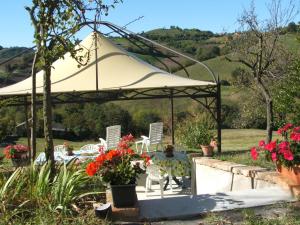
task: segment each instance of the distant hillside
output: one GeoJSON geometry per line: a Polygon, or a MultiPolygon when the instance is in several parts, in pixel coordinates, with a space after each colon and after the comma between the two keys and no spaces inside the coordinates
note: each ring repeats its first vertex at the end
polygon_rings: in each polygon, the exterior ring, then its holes
{"type": "MultiPolygon", "coordinates": [[[[22,80],[30,75],[31,68],[33,57],[33,52],[34,51],[30,50],[29,51],[14,59],[2,65],[0,65],[0,87],[15,83],[21,80],[22,80]]],[[[0,48],[0,64],[8,59],[17,55],[22,52],[23,52],[28,49],[24,47],[12,47],[10,48],[0,48]]]]}

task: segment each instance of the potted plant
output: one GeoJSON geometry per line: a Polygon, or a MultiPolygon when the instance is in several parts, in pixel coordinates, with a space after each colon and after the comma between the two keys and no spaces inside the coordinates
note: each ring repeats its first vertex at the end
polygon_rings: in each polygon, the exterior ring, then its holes
{"type": "Polygon", "coordinates": [[[17,167],[29,165],[30,163],[29,152],[29,148],[26,146],[21,144],[17,144],[15,145],[8,145],[4,150],[5,157],[12,160],[13,165],[17,167]]]}
{"type": "Polygon", "coordinates": [[[260,153],[264,154],[267,160],[273,161],[276,165],[277,171],[290,180],[294,182],[296,185],[300,185],[300,126],[297,127],[290,123],[289,123],[278,129],[277,133],[282,136],[282,140],[277,140],[269,142],[271,143],[266,144],[263,140],[259,142],[259,147],[253,147],[251,150],[251,156],[255,161],[259,157],[260,153]]]}
{"type": "Polygon", "coordinates": [[[181,125],[176,131],[176,136],[178,140],[179,144],[185,145],[186,146],[190,148],[199,148],[201,147],[204,156],[212,156],[213,154],[213,146],[210,145],[213,138],[213,134],[211,130],[212,127],[211,127],[210,123],[202,119],[203,120],[190,120],[181,125]]]}
{"type": "Polygon", "coordinates": [[[213,156],[213,154],[214,146],[211,144],[213,139],[213,135],[212,133],[205,125],[199,124],[196,129],[194,134],[196,139],[196,140],[200,146],[203,152],[203,155],[209,157],[213,156]]]}
{"type": "Polygon", "coordinates": [[[86,171],[89,176],[100,175],[102,179],[105,183],[110,185],[112,193],[113,203],[115,207],[130,207],[135,205],[136,199],[136,181],[139,175],[145,172],[142,168],[144,168],[149,163],[150,157],[144,154],[140,155],[136,154],[130,147],[134,142],[133,135],[128,135],[123,137],[122,138],[117,149],[111,150],[103,154],[101,154],[92,162],[87,165],[86,171]],[[143,165],[140,165],[140,162],[136,160],[143,160],[143,165]]]}
{"type": "Polygon", "coordinates": [[[66,151],[68,156],[73,156],[74,155],[73,151],[74,149],[72,145],[68,145],[70,144],[68,142],[64,142],[64,145],[63,143],[65,150],[66,151]]]}
{"type": "Polygon", "coordinates": [[[164,150],[165,156],[168,157],[173,157],[174,155],[174,146],[172,145],[167,145],[164,150]]]}

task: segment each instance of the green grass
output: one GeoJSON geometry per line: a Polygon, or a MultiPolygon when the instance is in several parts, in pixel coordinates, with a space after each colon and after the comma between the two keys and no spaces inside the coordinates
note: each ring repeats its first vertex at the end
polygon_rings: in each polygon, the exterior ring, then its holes
{"type": "MultiPolygon", "coordinates": [[[[203,62],[207,65],[213,70],[215,74],[220,76],[220,80],[230,80],[232,71],[236,69],[237,67],[242,66],[240,63],[230,62],[223,56],[220,56],[215,58],[207,60],[203,62]]],[[[192,78],[202,80],[212,80],[212,79],[208,72],[204,67],[199,64],[196,64],[191,66],[187,67],[187,69],[191,77],[192,78]]],[[[184,75],[184,71],[181,70],[177,72],[177,74],[182,75],[184,75]]]]}

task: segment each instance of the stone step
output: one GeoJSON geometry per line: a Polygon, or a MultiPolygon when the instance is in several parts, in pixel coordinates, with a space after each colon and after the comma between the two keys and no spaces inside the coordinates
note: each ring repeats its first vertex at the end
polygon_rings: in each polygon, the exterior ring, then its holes
{"type": "Polygon", "coordinates": [[[119,208],[115,207],[113,204],[112,195],[110,190],[108,188],[106,191],[106,201],[107,203],[111,203],[112,207],[112,216],[111,216],[114,221],[138,221],[140,213],[140,206],[136,196],[136,199],[135,204],[133,207],[119,208]]]}

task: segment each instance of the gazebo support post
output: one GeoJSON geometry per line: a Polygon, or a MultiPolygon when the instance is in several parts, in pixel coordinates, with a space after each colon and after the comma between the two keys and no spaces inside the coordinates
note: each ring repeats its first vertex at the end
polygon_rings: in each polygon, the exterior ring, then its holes
{"type": "Polygon", "coordinates": [[[170,94],[171,110],[171,131],[172,141],[172,145],[175,145],[174,129],[174,104],[173,93],[173,89],[170,90],[170,94]]]}
{"type": "Polygon", "coordinates": [[[29,150],[29,157],[31,160],[31,149],[30,145],[31,147],[30,140],[30,131],[28,117],[28,111],[27,96],[25,96],[24,98],[24,102],[25,118],[25,123],[27,138],[27,142],[29,150]]]}
{"type": "Polygon", "coordinates": [[[221,84],[218,76],[217,86],[216,99],[216,108],[217,126],[217,148],[219,155],[221,152],[222,147],[221,140],[222,142],[221,133],[222,124],[221,117],[221,84]]]}

